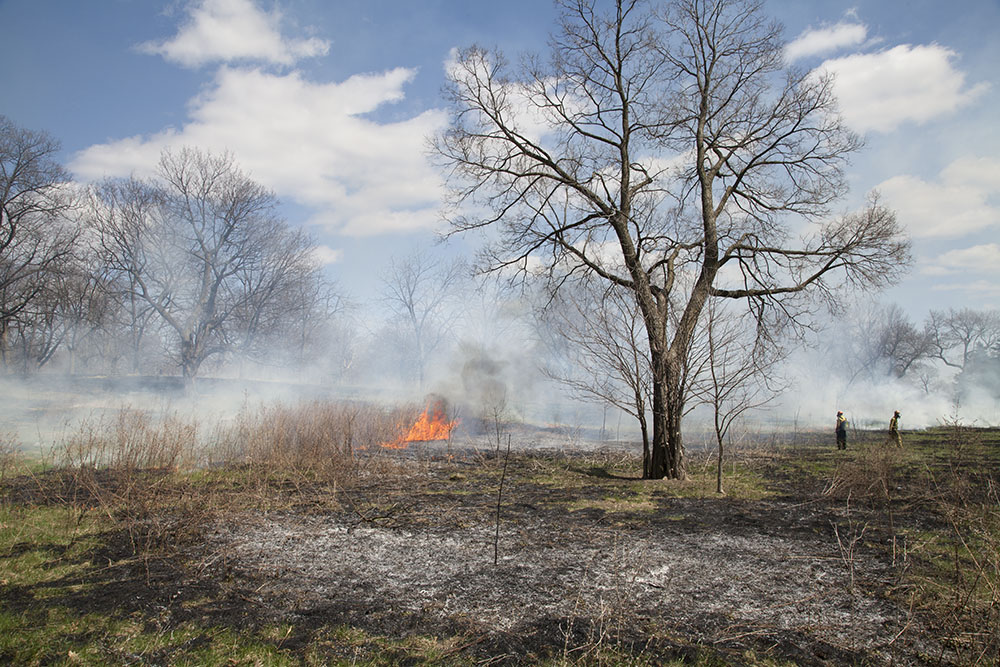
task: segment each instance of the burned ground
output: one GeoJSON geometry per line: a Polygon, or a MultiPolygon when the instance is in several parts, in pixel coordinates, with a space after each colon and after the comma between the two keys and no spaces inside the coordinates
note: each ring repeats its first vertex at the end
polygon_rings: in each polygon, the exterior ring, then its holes
{"type": "Polygon", "coordinates": [[[919,640],[918,620],[884,595],[895,574],[883,551],[858,544],[861,526],[834,528],[845,521],[842,511],[811,499],[780,496],[738,501],[723,497],[677,497],[672,483],[619,478],[591,459],[518,455],[510,464],[501,504],[499,537],[496,531],[497,478],[457,461],[423,464],[425,475],[390,488],[379,485],[354,489],[346,507],[247,516],[214,532],[209,553],[227,553],[229,577],[254,583],[255,596],[292,624],[317,622],[347,624],[381,636],[414,633],[471,638],[463,652],[480,660],[531,662],[546,656],[575,656],[609,648],[626,653],[679,657],[699,646],[737,664],[746,654],[792,660],[798,663],[916,661],[936,648],[919,640]]]}
{"type": "MultiPolygon", "coordinates": [[[[916,503],[903,503],[890,526],[876,501],[843,491],[836,478],[804,470],[838,470],[836,451],[808,449],[744,453],[731,495],[716,496],[711,474],[687,482],[637,480],[635,457],[619,452],[515,451],[508,461],[476,452],[383,452],[386,464],[349,480],[271,480],[268,492],[253,503],[218,503],[233,480],[221,473],[199,482],[200,493],[213,488],[213,510],[200,515],[197,529],[173,530],[161,519],[159,540],[145,557],[135,558],[136,526],[155,519],[141,516],[130,530],[106,534],[103,546],[92,554],[94,577],[77,582],[80,592],[63,594],[57,602],[86,612],[138,617],[164,633],[184,623],[248,631],[287,623],[279,650],[308,662],[355,661],[408,665],[422,661],[399,641],[428,641],[437,647],[432,663],[483,664],[698,662],[702,664],[934,664],[958,662],[900,584],[906,561],[905,547],[894,539],[906,525],[940,520],[916,503]]],[[[36,610],[40,592],[4,587],[5,609],[36,610]]],[[[168,664],[200,641],[196,638],[142,657],[147,664],[168,664]]],[[[21,497],[45,484],[8,486],[21,497]]],[[[173,492],[182,499],[197,487],[173,492]]]]}

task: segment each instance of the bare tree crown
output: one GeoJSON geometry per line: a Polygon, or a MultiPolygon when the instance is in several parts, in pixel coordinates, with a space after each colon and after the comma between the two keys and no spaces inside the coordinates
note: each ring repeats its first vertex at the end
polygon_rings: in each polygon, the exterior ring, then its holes
{"type": "Polygon", "coordinates": [[[831,208],[845,193],[844,165],[862,143],[839,119],[830,80],[785,66],[779,26],[764,15],[760,3],[744,0],[675,0],[663,6],[640,0],[621,0],[599,5],[591,0],[561,0],[562,20],[547,60],[529,55],[514,69],[499,55],[474,47],[457,54],[447,94],[453,110],[450,127],[436,139],[435,149],[448,169],[453,193],[451,222],[456,233],[494,226],[498,231],[481,255],[484,269],[543,277],[556,287],[584,274],[627,290],[636,301],[646,332],[653,375],[654,466],[658,466],[656,429],[673,431],[671,473],[680,475],[679,416],[684,411],[684,363],[709,298],[743,299],[760,320],[797,317],[799,293],[830,295],[837,287],[879,288],[893,281],[908,260],[908,244],[893,214],[873,198],[862,211],[827,221],[831,208]],[[815,227],[800,241],[792,224],[815,227]]]}

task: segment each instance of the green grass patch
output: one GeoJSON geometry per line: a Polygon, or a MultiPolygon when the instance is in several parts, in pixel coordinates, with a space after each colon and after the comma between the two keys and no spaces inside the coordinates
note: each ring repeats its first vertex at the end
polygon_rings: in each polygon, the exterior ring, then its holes
{"type": "MultiPolygon", "coordinates": [[[[0,507],[0,584],[11,586],[25,586],[34,587],[69,578],[87,569],[86,555],[96,544],[101,525],[97,515],[73,506],[22,506],[3,503],[0,507]]],[[[48,589],[48,594],[58,594],[54,589],[48,589]]]]}
{"type": "Polygon", "coordinates": [[[153,629],[143,618],[121,618],[100,614],[80,614],[61,607],[47,607],[44,615],[27,612],[19,614],[0,609],[0,658],[5,664],[40,665],[168,664],[182,666],[247,664],[252,665],[298,665],[300,661],[271,637],[221,628],[200,628],[190,624],[184,624],[166,629],[153,629]]]}

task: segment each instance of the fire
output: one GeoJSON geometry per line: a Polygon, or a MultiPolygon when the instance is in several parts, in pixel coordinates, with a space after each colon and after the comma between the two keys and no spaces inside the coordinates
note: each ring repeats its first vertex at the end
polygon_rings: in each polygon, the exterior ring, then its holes
{"type": "Polygon", "coordinates": [[[407,448],[409,442],[440,440],[445,440],[449,439],[451,431],[459,423],[458,419],[449,421],[446,416],[444,404],[441,400],[428,405],[418,419],[410,428],[406,435],[391,443],[382,443],[382,447],[397,449],[407,448]]]}

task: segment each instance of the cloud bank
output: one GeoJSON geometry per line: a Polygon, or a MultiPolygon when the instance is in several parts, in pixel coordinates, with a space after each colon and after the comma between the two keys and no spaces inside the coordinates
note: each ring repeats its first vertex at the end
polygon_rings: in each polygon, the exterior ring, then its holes
{"type": "Polygon", "coordinates": [[[244,60],[261,61],[288,67],[301,58],[325,55],[329,49],[329,42],[317,38],[295,39],[284,37],[281,33],[282,14],[276,10],[270,13],[261,12],[250,0],[204,0],[199,4],[191,4],[188,8],[188,20],[171,40],[148,42],[138,45],[140,52],[161,56],[168,61],[187,67],[197,67],[211,63],[244,60]]]}
{"type": "Polygon", "coordinates": [[[954,161],[942,170],[937,181],[930,181],[907,174],[892,177],[876,186],[914,237],[939,239],[960,238],[976,233],[1000,227],[1000,207],[995,197],[1000,190],[1000,160],[989,158],[965,157],[954,161]]]}
{"type": "Polygon", "coordinates": [[[276,73],[263,68],[267,65],[291,65],[301,58],[326,54],[328,44],[317,39],[297,40],[280,34],[280,13],[265,14],[248,0],[206,0],[188,7],[189,18],[173,39],[141,48],[187,67],[213,62],[256,61],[258,66],[222,64],[201,94],[189,101],[185,124],[89,147],[75,155],[68,166],[81,180],[149,173],[163,148],[191,145],[218,152],[229,150],[254,179],[275,191],[279,198],[312,208],[315,214],[308,222],[332,233],[360,236],[433,228],[438,222],[437,208],[444,185],[426,159],[426,137],[442,128],[447,120],[443,110],[430,110],[396,122],[376,122],[369,114],[403,99],[416,71],[407,67],[353,76],[341,82],[313,82],[298,71],[276,73]]]}
{"type": "Polygon", "coordinates": [[[863,24],[842,22],[833,26],[817,29],[809,29],[787,45],[785,51],[786,59],[791,62],[807,57],[826,53],[850,46],[855,46],[864,42],[867,36],[867,28],[863,24]]]}
{"type": "Polygon", "coordinates": [[[825,61],[817,70],[834,76],[836,93],[846,122],[857,131],[890,132],[906,122],[921,124],[935,118],[953,113],[978,98],[989,87],[984,83],[967,88],[965,74],[954,66],[958,55],[950,49],[937,45],[904,45],[874,53],[859,53],[825,61]]]}

